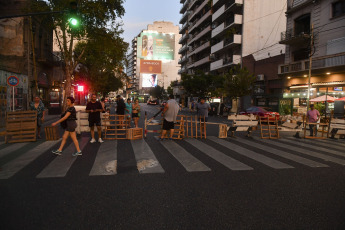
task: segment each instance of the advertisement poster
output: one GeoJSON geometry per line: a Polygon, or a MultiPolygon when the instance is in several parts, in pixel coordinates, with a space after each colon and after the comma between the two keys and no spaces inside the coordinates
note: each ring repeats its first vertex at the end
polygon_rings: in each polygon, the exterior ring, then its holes
{"type": "Polygon", "coordinates": [[[142,74],[142,85],[143,89],[145,87],[153,87],[157,86],[157,76],[158,78],[157,74],[142,74]]]}
{"type": "Polygon", "coordinates": [[[153,31],[144,31],[139,38],[138,36],[137,44],[138,58],[146,60],[174,60],[175,35],[167,33],[160,33],[153,31]]]}
{"type": "Polygon", "coordinates": [[[162,70],[162,61],[152,60],[146,60],[140,59],[140,73],[142,73],[161,74],[162,70]]]}

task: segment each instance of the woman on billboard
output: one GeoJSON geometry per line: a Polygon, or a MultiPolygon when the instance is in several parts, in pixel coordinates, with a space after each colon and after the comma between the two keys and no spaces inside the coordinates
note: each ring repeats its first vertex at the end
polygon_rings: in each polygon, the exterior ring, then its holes
{"type": "Polygon", "coordinates": [[[148,55],[148,39],[146,35],[143,35],[142,40],[142,56],[145,57],[148,55]]]}

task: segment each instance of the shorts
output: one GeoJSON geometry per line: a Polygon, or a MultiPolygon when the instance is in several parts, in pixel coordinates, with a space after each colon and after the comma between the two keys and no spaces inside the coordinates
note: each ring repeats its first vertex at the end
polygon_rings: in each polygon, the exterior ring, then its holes
{"type": "Polygon", "coordinates": [[[101,126],[101,121],[99,120],[90,120],[89,123],[89,127],[94,127],[94,125],[99,126],[101,126]]]}
{"type": "Polygon", "coordinates": [[[132,113],[132,118],[139,117],[138,113],[132,113]]]}
{"type": "Polygon", "coordinates": [[[163,130],[169,130],[174,129],[174,122],[170,122],[164,119],[163,124],[163,130]]]}
{"type": "Polygon", "coordinates": [[[66,127],[65,131],[72,132],[74,132],[77,127],[77,124],[75,120],[67,120],[66,123],[67,123],[67,127],[66,127]]]}
{"type": "Polygon", "coordinates": [[[199,117],[198,120],[202,122],[205,122],[203,121],[207,122],[208,121],[208,117],[199,117]]]}

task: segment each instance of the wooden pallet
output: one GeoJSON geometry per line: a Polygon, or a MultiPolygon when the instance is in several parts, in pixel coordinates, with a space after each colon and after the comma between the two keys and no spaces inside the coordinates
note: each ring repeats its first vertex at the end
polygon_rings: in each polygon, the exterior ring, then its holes
{"type": "Polygon", "coordinates": [[[5,142],[8,143],[27,142],[32,141],[36,141],[37,123],[37,112],[35,111],[19,111],[15,112],[8,112],[6,118],[6,131],[5,142]]]}
{"type": "Polygon", "coordinates": [[[227,138],[227,136],[228,128],[226,124],[219,124],[219,133],[218,138],[227,138]]]}
{"type": "Polygon", "coordinates": [[[130,120],[127,116],[123,115],[108,115],[104,118],[105,124],[105,128],[104,139],[106,140],[110,140],[127,139],[127,131],[130,126],[130,120]]]}
{"type": "Polygon", "coordinates": [[[144,138],[143,137],[143,129],[141,128],[130,128],[126,130],[126,138],[130,140],[135,140],[144,138]]]}
{"type": "Polygon", "coordinates": [[[259,120],[261,137],[261,139],[280,139],[278,126],[278,121],[276,117],[275,116],[273,121],[272,118],[273,117],[261,117],[260,115],[259,120]]]}
{"type": "Polygon", "coordinates": [[[60,138],[59,135],[59,131],[58,126],[46,126],[45,129],[46,140],[49,141],[54,141],[59,139],[60,138]]]}

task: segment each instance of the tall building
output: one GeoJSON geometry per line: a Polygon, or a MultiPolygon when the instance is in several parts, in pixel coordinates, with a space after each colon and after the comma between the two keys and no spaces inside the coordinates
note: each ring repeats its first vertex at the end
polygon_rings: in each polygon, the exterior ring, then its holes
{"type": "Polygon", "coordinates": [[[182,15],[180,22],[182,25],[180,31],[182,37],[179,42],[183,47],[178,51],[182,56],[180,63],[181,65],[180,73],[187,73],[192,74],[197,70],[201,70],[207,73],[211,73],[218,74],[228,72],[233,65],[242,63],[242,58],[255,53],[262,58],[270,52],[270,57],[278,55],[285,52],[284,46],[278,44],[280,32],[285,30],[285,25],[284,14],[286,10],[286,0],[215,0],[181,0],[182,6],[180,12],[182,15]]]}
{"type": "Polygon", "coordinates": [[[180,46],[178,42],[181,36],[179,33],[179,27],[174,25],[172,22],[156,21],[152,24],[149,24],[146,30],[141,31],[139,35],[132,40],[132,52],[127,56],[128,61],[127,74],[130,78],[126,93],[129,94],[129,92],[140,94],[148,93],[151,88],[158,85],[167,89],[170,85],[171,81],[175,81],[180,79],[180,75],[178,73],[180,66],[178,63],[179,58],[178,51],[180,46]]]}
{"type": "Polygon", "coordinates": [[[345,31],[344,27],[345,23],[345,1],[341,0],[287,0],[286,22],[287,26],[287,30],[281,34],[281,39],[280,43],[286,45],[285,64],[280,65],[278,70],[280,75],[284,80],[284,98],[290,98],[295,110],[301,112],[306,112],[308,90],[309,60],[309,55],[312,54],[311,77],[310,81],[311,85],[310,97],[312,98],[326,94],[332,96],[341,97],[345,97],[345,31]],[[313,40],[311,45],[311,38],[313,40]]]}

